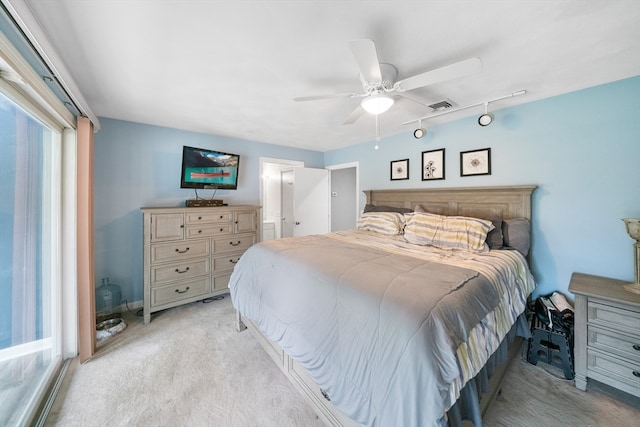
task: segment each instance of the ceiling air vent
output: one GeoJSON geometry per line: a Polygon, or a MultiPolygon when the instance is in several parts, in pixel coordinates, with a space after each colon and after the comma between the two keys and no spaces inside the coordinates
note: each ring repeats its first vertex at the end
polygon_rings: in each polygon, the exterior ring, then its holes
{"type": "Polygon", "coordinates": [[[428,106],[431,108],[435,111],[441,111],[449,109],[457,106],[457,104],[451,100],[450,99],[447,99],[440,101],[430,105],[428,106]]]}

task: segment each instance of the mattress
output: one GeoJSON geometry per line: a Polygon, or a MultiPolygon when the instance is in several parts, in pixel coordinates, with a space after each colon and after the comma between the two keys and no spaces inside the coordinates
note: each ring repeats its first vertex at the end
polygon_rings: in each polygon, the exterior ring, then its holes
{"type": "Polygon", "coordinates": [[[409,244],[400,236],[390,236],[368,231],[354,230],[343,232],[268,241],[252,246],[242,257],[234,269],[229,285],[233,305],[243,316],[252,320],[266,337],[280,346],[306,369],[333,405],[364,426],[414,425],[428,426],[441,424],[445,413],[455,402],[465,384],[480,371],[524,309],[527,297],[535,285],[523,256],[516,251],[494,250],[483,252],[448,250],[409,244]]]}

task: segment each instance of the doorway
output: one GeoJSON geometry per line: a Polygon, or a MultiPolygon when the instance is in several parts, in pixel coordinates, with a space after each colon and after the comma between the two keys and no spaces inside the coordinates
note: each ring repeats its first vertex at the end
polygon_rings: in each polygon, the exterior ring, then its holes
{"type": "Polygon", "coordinates": [[[267,240],[282,238],[281,222],[282,216],[281,172],[292,167],[304,167],[304,162],[300,161],[260,157],[260,175],[262,183],[260,190],[260,203],[262,207],[262,219],[260,223],[262,240],[267,240]]]}
{"type": "MultiPolygon", "coordinates": [[[[336,197],[330,197],[330,231],[336,231],[350,229],[355,229],[360,210],[359,162],[352,162],[327,167],[329,174],[331,196],[336,193],[336,197]]],[[[278,239],[282,237],[281,221],[282,217],[282,208],[281,177],[282,171],[296,167],[304,167],[304,161],[260,157],[260,175],[261,179],[260,194],[260,203],[262,207],[262,219],[260,223],[262,240],[278,239]]]]}
{"type": "Polygon", "coordinates": [[[333,232],[337,231],[355,229],[360,212],[359,202],[360,198],[359,183],[359,162],[348,163],[327,167],[330,173],[330,189],[331,193],[330,204],[330,211],[331,217],[330,230],[333,232]]]}

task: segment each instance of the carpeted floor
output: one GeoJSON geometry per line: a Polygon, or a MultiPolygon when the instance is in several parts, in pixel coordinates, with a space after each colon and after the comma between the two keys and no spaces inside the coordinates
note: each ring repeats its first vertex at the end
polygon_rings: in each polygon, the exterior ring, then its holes
{"type": "MultiPolygon", "coordinates": [[[[199,302],[153,314],[151,324],[144,325],[141,318],[127,313],[125,319],[128,325],[126,329],[101,343],[96,357],[83,365],[73,360],[47,420],[46,426],[154,426],[313,427],[322,425],[316,415],[265,352],[249,330],[238,334],[235,329],[235,315],[228,294],[224,299],[207,303],[199,302]]],[[[505,381],[502,396],[493,404],[485,418],[485,426],[633,426],[640,417],[640,400],[626,395],[611,398],[607,390],[591,389],[587,393],[577,390],[571,381],[564,380],[559,370],[540,363],[536,367],[521,359],[515,361],[505,381]]]]}

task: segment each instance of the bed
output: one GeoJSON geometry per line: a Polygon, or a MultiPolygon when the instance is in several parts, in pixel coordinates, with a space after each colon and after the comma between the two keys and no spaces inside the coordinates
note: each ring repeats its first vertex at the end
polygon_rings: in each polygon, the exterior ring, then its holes
{"type": "Polygon", "coordinates": [[[511,359],[517,352],[521,338],[529,335],[524,313],[528,296],[536,287],[528,267],[528,234],[523,243],[523,226],[529,231],[531,215],[531,195],[536,186],[488,187],[365,191],[367,205],[356,230],[268,241],[253,246],[237,263],[229,283],[232,302],[238,313],[238,329],[251,328],[271,356],[328,426],[459,425],[467,418],[479,427],[484,412],[495,396],[511,359]],[[500,231],[500,244],[494,243],[496,231],[500,231]]]}

